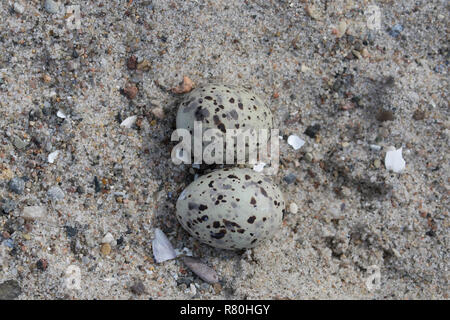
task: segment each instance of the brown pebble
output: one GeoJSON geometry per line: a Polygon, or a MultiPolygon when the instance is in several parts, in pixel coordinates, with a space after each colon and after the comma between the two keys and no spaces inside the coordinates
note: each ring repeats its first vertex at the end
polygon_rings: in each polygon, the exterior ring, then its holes
{"type": "Polygon", "coordinates": [[[416,110],[415,111],[413,115],[413,119],[418,121],[421,120],[425,119],[426,115],[426,112],[423,110],[418,109],[416,110]]]}
{"type": "Polygon", "coordinates": [[[378,112],[377,116],[377,120],[382,122],[387,121],[392,121],[394,118],[393,112],[389,110],[383,109],[382,109],[378,112]]]}
{"type": "Polygon", "coordinates": [[[213,283],[213,288],[216,295],[220,294],[222,290],[222,287],[220,283],[215,283],[214,285],[213,283]]]}
{"type": "Polygon", "coordinates": [[[149,61],[144,59],[143,61],[137,64],[137,70],[144,71],[149,71],[151,67],[151,65],[149,61]]]}
{"type": "Polygon", "coordinates": [[[129,70],[135,70],[137,67],[137,60],[136,55],[135,57],[134,55],[129,57],[127,62],[127,66],[129,70]]]}
{"type": "Polygon", "coordinates": [[[45,74],[42,76],[42,80],[46,83],[50,83],[52,79],[50,76],[51,75],[45,74]]]}
{"type": "Polygon", "coordinates": [[[184,257],[183,260],[187,267],[203,280],[211,284],[217,283],[219,280],[219,278],[215,270],[211,268],[197,259],[189,257],[184,257]]]}
{"type": "Polygon", "coordinates": [[[106,256],[110,254],[111,252],[111,248],[110,244],[106,243],[104,243],[103,245],[102,243],[101,249],[101,253],[106,256]]]}
{"type": "Polygon", "coordinates": [[[163,119],[164,117],[164,112],[162,108],[158,107],[155,108],[151,110],[151,111],[155,117],[159,119],[163,119]]]}
{"type": "Polygon", "coordinates": [[[48,265],[48,263],[46,259],[41,259],[37,261],[36,265],[39,270],[44,271],[47,269],[48,265]]]}
{"type": "Polygon", "coordinates": [[[123,92],[125,96],[127,96],[128,100],[129,98],[130,100],[135,98],[138,92],[138,88],[136,86],[132,85],[129,85],[123,89],[123,92]]]}
{"type": "Polygon", "coordinates": [[[192,89],[194,84],[190,78],[184,75],[183,80],[180,84],[180,85],[172,89],[172,92],[178,94],[190,92],[192,89]]]}

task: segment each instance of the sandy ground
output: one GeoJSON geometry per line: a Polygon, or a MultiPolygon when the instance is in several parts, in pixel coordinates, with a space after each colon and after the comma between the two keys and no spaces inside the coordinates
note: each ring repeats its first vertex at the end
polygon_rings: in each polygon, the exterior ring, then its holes
{"type": "Polygon", "coordinates": [[[262,1],[201,1],[70,1],[81,6],[81,29],[70,29],[67,12],[49,13],[40,1],[0,1],[0,298],[40,299],[448,299],[449,263],[449,205],[448,9],[445,1],[262,1]],[[176,199],[185,186],[193,180],[196,169],[175,165],[170,161],[171,137],[180,95],[169,92],[187,75],[197,86],[214,80],[253,89],[271,108],[285,140],[281,141],[281,168],[274,180],[281,186],[288,204],[296,202],[299,212],[286,214],[277,236],[256,248],[241,253],[214,249],[192,239],[177,222],[174,215],[176,199]],[[176,250],[186,248],[218,272],[220,284],[212,286],[200,280],[179,259],[157,264],[153,258],[151,243],[155,226],[165,231],[176,250]],[[383,159],[389,146],[402,149],[407,168],[401,173],[388,172],[383,159]],[[370,4],[378,5],[381,15],[381,28],[368,29],[365,12],[370,4]],[[298,134],[307,143],[296,151],[286,143],[287,135],[298,134]],[[131,128],[120,127],[121,121],[136,114],[138,122],[131,128]],[[66,280],[68,269],[81,272],[78,280],[69,285],[66,280]],[[131,99],[123,94],[126,86],[136,86],[138,93],[131,99]],[[113,236],[111,248],[100,243],[107,232],[113,236]],[[137,57],[139,71],[126,64],[132,55],[137,57]],[[315,135],[304,134],[307,128],[316,124],[321,126],[315,135]],[[59,153],[52,164],[47,157],[58,149],[59,153]],[[295,174],[295,181],[286,181],[284,177],[295,174]]]}

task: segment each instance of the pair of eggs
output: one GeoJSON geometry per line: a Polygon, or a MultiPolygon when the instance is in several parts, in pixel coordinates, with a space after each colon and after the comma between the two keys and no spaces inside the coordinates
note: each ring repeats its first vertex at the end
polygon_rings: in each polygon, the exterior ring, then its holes
{"type": "MultiPolygon", "coordinates": [[[[200,177],[185,188],[179,196],[176,206],[176,216],[181,225],[194,237],[204,243],[218,248],[239,250],[254,247],[268,238],[272,237],[281,225],[285,204],[282,193],[278,186],[272,182],[270,178],[249,169],[235,167],[213,171],[200,177]]],[[[225,133],[227,129],[273,129],[273,117],[271,111],[258,96],[246,89],[216,84],[210,84],[198,88],[186,95],[179,108],[176,119],[177,129],[186,129],[193,132],[194,128],[194,121],[201,121],[203,130],[215,128],[225,133]]]]}

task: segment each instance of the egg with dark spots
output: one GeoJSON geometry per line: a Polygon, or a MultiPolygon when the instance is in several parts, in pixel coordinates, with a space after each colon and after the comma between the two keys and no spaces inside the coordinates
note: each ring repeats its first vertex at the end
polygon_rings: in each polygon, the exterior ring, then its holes
{"type": "MultiPolygon", "coordinates": [[[[176,122],[177,129],[187,129],[193,137],[194,133],[194,122],[200,122],[202,126],[202,134],[209,129],[216,129],[212,136],[216,136],[223,140],[225,146],[225,135],[232,129],[257,135],[259,129],[264,129],[269,130],[273,128],[273,116],[270,109],[261,98],[251,91],[245,88],[219,84],[208,84],[197,88],[187,94],[181,102],[177,113],[176,122]]],[[[203,150],[211,141],[203,141],[203,150]]],[[[247,150],[245,155],[248,156],[247,150]]]]}
{"type": "Polygon", "coordinates": [[[204,243],[218,248],[239,250],[254,247],[273,236],[281,226],[283,214],[285,210],[285,202],[281,191],[277,185],[272,182],[270,178],[250,169],[231,168],[213,171],[200,177],[185,188],[179,196],[176,206],[176,216],[181,225],[194,237],[204,243]]]}

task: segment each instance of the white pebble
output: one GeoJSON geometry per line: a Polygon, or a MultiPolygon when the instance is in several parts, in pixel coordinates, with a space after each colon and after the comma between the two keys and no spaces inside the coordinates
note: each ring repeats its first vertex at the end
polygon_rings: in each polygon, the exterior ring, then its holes
{"type": "Polygon", "coordinates": [[[296,135],[290,135],[287,140],[288,144],[290,145],[296,150],[300,149],[305,143],[305,141],[301,139],[301,138],[296,135]]]}
{"type": "Polygon", "coordinates": [[[176,253],[173,248],[170,242],[166,236],[163,232],[163,231],[158,228],[155,228],[154,233],[155,231],[155,237],[152,243],[153,253],[155,259],[157,263],[159,263],[176,258],[176,253]]]}
{"type": "Polygon", "coordinates": [[[102,244],[105,243],[111,244],[114,240],[114,238],[112,234],[108,232],[103,238],[101,242],[102,244]]]}
{"type": "Polygon", "coordinates": [[[56,159],[59,153],[59,150],[57,150],[53,152],[48,155],[48,162],[50,163],[54,163],[54,162],[56,159]]]}
{"type": "Polygon", "coordinates": [[[385,159],[385,165],[386,169],[392,171],[396,173],[400,173],[404,170],[406,163],[402,156],[402,148],[395,150],[387,151],[385,159]]]}
{"type": "Polygon", "coordinates": [[[289,207],[289,211],[294,214],[296,214],[298,211],[298,207],[296,203],[292,202],[289,207]]]}
{"type": "Polygon", "coordinates": [[[15,12],[19,14],[20,14],[24,13],[25,9],[24,6],[17,2],[15,2],[13,7],[15,12]]]}
{"type": "Polygon", "coordinates": [[[40,219],[44,218],[46,215],[46,207],[42,206],[25,206],[22,213],[22,218],[31,220],[40,219]]]}
{"type": "Polygon", "coordinates": [[[60,6],[60,5],[59,1],[49,0],[45,0],[44,7],[46,11],[53,14],[59,12],[60,6]]]}

